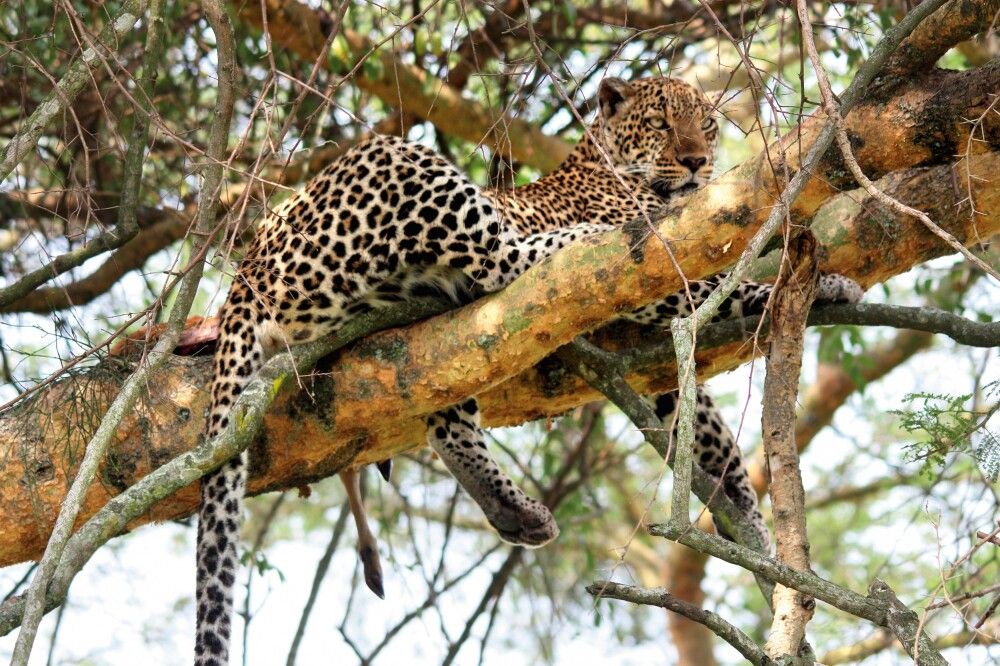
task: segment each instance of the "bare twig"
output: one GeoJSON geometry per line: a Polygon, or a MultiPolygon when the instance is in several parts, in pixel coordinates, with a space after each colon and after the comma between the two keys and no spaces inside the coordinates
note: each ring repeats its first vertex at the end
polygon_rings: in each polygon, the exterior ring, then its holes
{"type": "Polygon", "coordinates": [[[286,666],[294,666],[296,660],[299,647],[304,636],[306,626],[316,600],[320,586],[328,571],[330,563],[342,537],[350,510],[349,502],[345,501],[338,517],[334,524],[329,542],[317,565],[308,597],[302,611],[289,651],[286,661],[286,666]]]}
{"type": "MultiPolygon", "coordinates": [[[[286,492],[281,492],[274,498],[263,517],[259,528],[249,550],[246,554],[248,565],[243,609],[238,613],[243,620],[242,641],[242,664],[246,666],[249,652],[248,648],[250,628],[251,623],[254,617],[251,607],[253,583],[258,554],[261,550],[265,539],[276,518],[280,508],[288,496],[286,492]]],[[[61,605],[60,610],[65,607],[61,605]]]]}
{"type": "Polygon", "coordinates": [[[598,581],[587,586],[587,592],[595,596],[622,600],[637,604],[661,607],[704,625],[738,651],[754,666],[765,666],[773,662],[751,638],[716,613],[708,611],[682,600],[662,589],[645,589],[608,581],[598,581]]]}
{"type": "Polygon", "coordinates": [[[490,601],[495,599],[502,593],[514,571],[521,562],[525,551],[523,547],[518,546],[511,549],[501,566],[494,573],[489,584],[481,597],[477,606],[466,622],[461,633],[458,638],[450,643],[446,654],[442,662],[442,666],[449,666],[453,663],[459,651],[471,634],[473,625],[486,609],[490,601]]]}

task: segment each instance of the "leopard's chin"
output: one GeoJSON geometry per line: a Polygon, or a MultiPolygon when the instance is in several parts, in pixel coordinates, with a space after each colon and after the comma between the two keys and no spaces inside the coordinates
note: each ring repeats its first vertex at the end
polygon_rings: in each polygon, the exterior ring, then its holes
{"type": "Polygon", "coordinates": [[[650,183],[651,187],[656,194],[662,198],[669,199],[678,196],[684,196],[692,193],[703,186],[694,182],[689,182],[679,187],[672,187],[670,183],[664,180],[655,180],[650,183]]]}

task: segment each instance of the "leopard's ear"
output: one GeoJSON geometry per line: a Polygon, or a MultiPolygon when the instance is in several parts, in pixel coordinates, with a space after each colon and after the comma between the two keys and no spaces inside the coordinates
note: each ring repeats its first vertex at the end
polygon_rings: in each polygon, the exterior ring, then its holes
{"type": "Polygon", "coordinates": [[[614,77],[610,77],[602,80],[599,86],[598,97],[601,115],[606,119],[613,117],[623,102],[634,94],[634,89],[630,84],[622,79],[614,77]]]}
{"type": "Polygon", "coordinates": [[[716,113],[721,106],[722,106],[726,98],[727,92],[726,88],[715,91],[707,90],[703,93],[709,101],[711,110],[716,113]]]}

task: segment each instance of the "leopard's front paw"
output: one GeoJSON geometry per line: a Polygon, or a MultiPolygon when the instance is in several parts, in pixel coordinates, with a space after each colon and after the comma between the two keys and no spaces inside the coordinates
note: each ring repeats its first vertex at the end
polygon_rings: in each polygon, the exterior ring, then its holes
{"type": "Polygon", "coordinates": [[[862,299],[864,291],[860,284],[849,278],[838,274],[824,274],[820,278],[817,294],[814,302],[818,304],[856,303],[862,299]]]}
{"type": "Polygon", "coordinates": [[[549,509],[544,504],[517,492],[514,496],[504,498],[497,513],[488,517],[490,522],[503,541],[515,545],[531,548],[541,547],[558,536],[559,529],[549,509]]]}

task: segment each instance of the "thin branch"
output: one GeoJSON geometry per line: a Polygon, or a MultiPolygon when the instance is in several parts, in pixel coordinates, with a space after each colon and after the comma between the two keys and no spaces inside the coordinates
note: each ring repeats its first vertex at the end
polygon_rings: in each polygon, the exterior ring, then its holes
{"type": "MultiPolygon", "coordinates": [[[[944,335],[963,345],[986,348],[1000,346],[1000,321],[982,322],[971,320],[947,311],[925,306],[906,306],[872,303],[818,305],[811,309],[806,321],[808,326],[852,325],[871,327],[879,326],[944,335]]],[[[761,335],[769,335],[771,324],[769,315],[753,315],[740,319],[715,323],[707,326],[699,336],[697,350],[706,350],[744,339],[748,332],[757,332],[761,335]]],[[[651,345],[626,349],[617,352],[627,373],[648,366],[661,365],[671,362],[675,355],[673,337],[651,345]]]]}
{"type": "Polygon", "coordinates": [[[163,17],[162,0],[152,0],[147,21],[147,39],[141,74],[137,83],[136,96],[137,100],[149,105],[148,109],[137,110],[134,114],[134,125],[124,160],[117,233],[130,237],[134,236],[138,231],[136,211],[138,205],[149,126],[150,118],[155,112],[152,100],[165,45],[166,24],[163,17]]]}
{"type": "Polygon", "coordinates": [[[740,566],[780,584],[810,595],[846,612],[890,630],[919,665],[942,666],[948,664],[940,656],[931,640],[921,629],[917,614],[902,604],[889,587],[881,580],[875,579],[869,588],[869,595],[865,597],[817,576],[811,572],[796,570],[760,553],[719,537],[696,530],[678,531],[667,525],[652,525],[649,530],[650,534],[676,541],[702,552],[740,566]]]}
{"type": "Polygon", "coordinates": [[[345,500],[338,517],[333,527],[331,537],[324,552],[319,561],[313,579],[308,597],[302,611],[289,651],[286,661],[286,666],[294,666],[300,644],[304,636],[306,626],[316,600],[320,586],[326,575],[334,553],[338,547],[350,513],[349,503],[345,500]]]}
{"type": "MultiPolygon", "coordinates": [[[[880,629],[868,637],[856,643],[831,650],[822,656],[820,661],[828,666],[833,666],[837,664],[855,664],[892,646],[895,642],[893,634],[885,629],[880,629]]],[[[994,645],[1000,642],[1000,638],[995,638],[981,632],[965,631],[961,631],[941,636],[934,641],[934,646],[940,650],[957,647],[965,647],[971,645],[994,645]]],[[[994,631],[1000,628],[994,627],[994,631]]]]}
{"type": "Polygon", "coordinates": [[[683,532],[673,529],[668,525],[651,525],[648,532],[655,536],[661,536],[717,558],[737,565],[776,583],[799,590],[857,617],[868,620],[879,626],[887,626],[885,605],[835,584],[812,573],[791,568],[759,552],[718,536],[692,529],[683,532]]]}
{"type": "Polygon", "coordinates": [[[190,222],[180,217],[173,218],[169,217],[140,232],[109,255],[105,261],[90,274],[67,285],[37,288],[5,306],[0,306],[0,314],[20,312],[47,313],[86,304],[106,293],[127,273],[141,268],[150,257],[186,236],[190,222]]]}
{"type": "MultiPolygon", "coordinates": [[[[657,417],[652,407],[623,380],[623,369],[619,358],[579,338],[558,352],[558,356],[577,374],[619,407],[668,465],[673,463],[669,430],[657,417]]],[[[719,492],[719,484],[699,467],[691,466],[691,489],[739,542],[759,551],[763,551],[764,547],[755,529],[725,493],[719,492]]],[[[765,599],[769,601],[774,587],[765,579],[758,577],[758,582],[765,599]]],[[[677,526],[679,532],[690,527],[677,526]]]]}
{"type": "Polygon", "coordinates": [[[774,663],[752,639],[736,627],[714,612],[708,611],[682,600],[662,589],[645,589],[608,581],[597,581],[586,587],[587,592],[596,597],[617,599],[637,604],[661,607],[683,616],[706,627],[737,650],[754,666],[765,666],[774,663]]]}
{"type": "MultiPolygon", "coordinates": [[[[773,324],[766,364],[762,420],[763,445],[771,478],[769,489],[773,510],[777,560],[803,572],[810,570],[805,508],[805,495],[795,438],[795,416],[807,314],[817,292],[819,274],[816,257],[816,240],[807,230],[786,240],[785,257],[773,295],[772,313],[773,324]]],[[[804,650],[811,650],[805,642],[805,629],[815,610],[815,600],[793,589],[778,584],[774,597],[774,616],[766,647],[769,656],[776,660],[787,657],[797,664],[804,650]]]]}
{"type": "Polygon", "coordinates": [[[254,576],[257,565],[257,558],[263,546],[264,541],[274,522],[280,508],[289,495],[285,492],[281,492],[274,498],[263,517],[259,528],[249,550],[245,555],[247,559],[247,581],[245,587],[244,605],[242,611],[238,613],[243,620],[242,641],[242,664],[246,666],[249,652],[248,647],[250,625],[254,617],[251,607],[254,576]]]}
{"type": "Polygon", "coordinates": [[[472,628],[475,622],[486,609],[490,601],[496,599],[500,596],[523,557],[525,550],[524,546],[513,547],[502,564],[494,573],[476,608],[467,620],[459,637],[450,643],[446,654],[442,662],[442,666],[450,666],[454,661],[459,651],[471,634],[472,628]]]}
{"type": "Polygon", "coordinates": [[[91,72],[98,67],[105,55],[93,46],[99,45],[104,49],[109,50],[130,32],[145,10],[146,0],[126,0],[119,15],[105,27],[98,36],[95,45],[84,50],[80,57],[69,68],[52,93],[39,105],[7,146],[0,164],[0,181],[6,179],[26,155],[33,150],[46,127],[68,106],[91,80],[91,72]]]}

